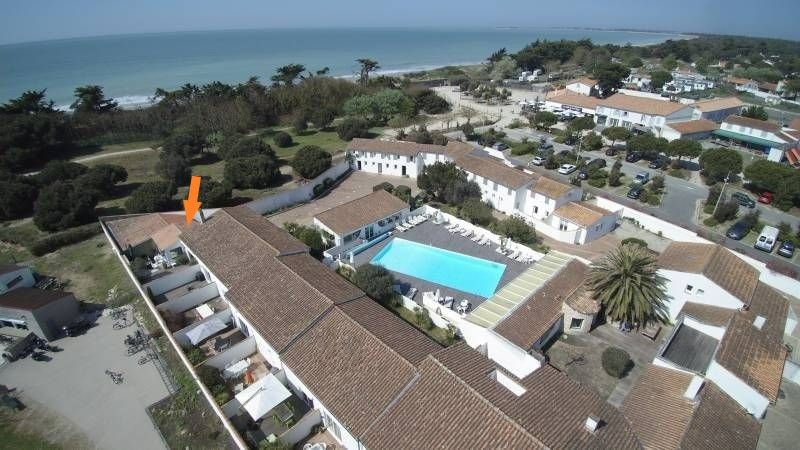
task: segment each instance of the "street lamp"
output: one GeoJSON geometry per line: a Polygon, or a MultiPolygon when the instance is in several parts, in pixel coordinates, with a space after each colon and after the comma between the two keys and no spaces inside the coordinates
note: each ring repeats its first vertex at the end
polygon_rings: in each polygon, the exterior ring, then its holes
{"type": "Polygon", "coordinates": [[[712,211],[712,216],[714,215],[716,211],[720,201],[724,195],[724,191],[729,181],[730,176],[730,172],[729,170],[724,180],[723,188],[722,189],[719,195],[713,212],[712,211]]]}

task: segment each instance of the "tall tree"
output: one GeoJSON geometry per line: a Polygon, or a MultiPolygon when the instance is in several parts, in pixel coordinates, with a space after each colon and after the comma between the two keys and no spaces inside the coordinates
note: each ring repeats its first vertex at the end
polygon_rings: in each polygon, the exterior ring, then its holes
{"type": "Polygon", "coordinates": [[[278,85],[282,84],[286,86],[293,86],[296,79],[306,70],[304,65],[298,64],[289,64],[276,69],[276,74],[270,77],[274,84],[278,85]]]}
{"type": "Polygon", "coordinates": [[[699,156],[702,151],[702,147],[699,142],[687,139],[677,139],[672,141],[667,145],[666,152],[670,157],[677,157],[679,161],[683,158],[693,159],[699,156]]]}
{"type": "Polygon", "coordinates": [[[666,83],[671,82],[673,78],[670,72],[663,70],[656,70],[651,73],[651,84],[654,89],[661,89],[666,83]]]}
{"type": "Polygon", "coordinates": [[[615,126],[611,126],[613,127],[608,127],[602,130],[601,134],[608,139],[612,140],[612,146],[616,144],[617,141],[625,141],[631,137],[631,132],[627,129],[623,127],[615,126]]]}
{"type": "Polygon", "coordinates": [[[29,90],[24,92],[18,98],[9,100],[8,102],[0,106],[0,112],[11,114],[34,114],[46,112],[55,112],[54,101],[47,101],[45,95],[46,89],[39,91],[29,90]]]}
{"type": "Polygon", "coordinates": [[[764,107],[756,105],[751,106],[747,107],[742,110],[742,116],[759,120],[764,121],[768,121],[768,115],[764,107]]]}
{"type": "Polygon", "coordinates": [[[646,248],[636,244],[625,244],[608,254],[601,260],[591,266],[587,283],[595,298],[604,306],[606,316],[613,320],[645,326],[650,323],[666,323],[668,319],[666,284],[667,279],[658,274],[655,257],[646,248]]]}
{"type": "Polygon", "coordinates": [[[76,99],[69,107],[77,113],[101,113],[114,110],[118,107],[118,103],[112,99],[106,98],[102,87],[97,85],[88,85],[77,87],[74,92],[76,99]]]}
{"type": "Polygon", "coordinates": [[[594,75],[597,80],[599,89],[603,96],[608,96],[623,86],[623,80],[630,75],[630,70],[629,68],[617,63],[606,63],[598,66],[594,71],[594,75]]]}
{"type": "Polygon", "coordinates": [[[378,62],[371,59],[365,58],[355,60],[360,64],[359,83],[363,85],[368,85],[370,73],[380,68],[378,62]]]}

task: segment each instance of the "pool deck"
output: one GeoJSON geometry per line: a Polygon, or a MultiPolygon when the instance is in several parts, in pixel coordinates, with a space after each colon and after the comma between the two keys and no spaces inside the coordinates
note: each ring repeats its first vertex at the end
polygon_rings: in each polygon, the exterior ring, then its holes
{"type": "MultiPolygon", "coordinates": [[[[356,255],[354,263],[358,267],[368,263],[390,242],[396,237],[495,262],[505,264],[506,268],[497,286],[498,291],[532,265],[518,262],[510,259],[496,252],[497,244],[481,246],[474,242],[457,234],[451,234],[441,225],[437,225],[429,220],[404,232],[397,232],[391,237],[356,255]]],[[[397,272],[393,272],[403,292],[414,286],[418,291],[413,300],[418,303],[422,303],[422,293],[427,291],[434,292],[439,289],[442,296],[454,296],[453,309],[463,299],[467,299],[471,304],[472,310],[488,299],[473,294],[434,283],[397,272]]]]}

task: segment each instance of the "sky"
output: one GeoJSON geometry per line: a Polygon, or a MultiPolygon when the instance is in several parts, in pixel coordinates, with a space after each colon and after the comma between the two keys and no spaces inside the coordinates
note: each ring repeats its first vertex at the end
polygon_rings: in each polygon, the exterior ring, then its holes
{"type": "Polygon", "coordinates": [[[505,26],[532,27],[585,27],[675,31],[774,37],[800,40],[800,26],[796,23],[800,13],[800,0],[673,0],[654,2],[650,0],[402,0],[311,0],[295,1],[247,0],[0,0],[0,44],[100,35],[179,31],[279,28],[404,27],[501,27],[505,26]]]}

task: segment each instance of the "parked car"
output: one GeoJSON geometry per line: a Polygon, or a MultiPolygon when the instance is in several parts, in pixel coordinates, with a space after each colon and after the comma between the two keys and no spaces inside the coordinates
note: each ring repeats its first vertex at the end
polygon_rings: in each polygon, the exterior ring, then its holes
{"type": "Polygon", "coordinates": [[[578,172],[578,178],[582,180],[586,180],[589,178],[589,174],[588,170],[584,169],[583,169],[578,172]]]}
{"type": "Polygon", "coordinates": [[[758,198],[758,202],[766,204],[771,204],[773,201],[774,195],[773,193],[768,191],[764,191],[758,198]]]}
{"type": "Polygon", "coordinates": [[[618,151],[616,148],[612,147],[608,147],[605,151],[605,155],[608,156],[616,156],[616,155],[618,151]]]}
{"type": "Polygon", "coordinates": [[[788,258],[792,258],[795,248],[794,244],[792,242],[784,241],[778,249],[777,254],[788,258]]]}
{"type": "Polygon", "coordinates": [[[756,205],[755,201],[747,195],[741,192],[735,192],[730,196],[734,199],[741,205],[753,209],[756,205]]]}
{"type": "Polygon", "coordinates": [[[505,143],[501,142],[497,142],[491,147],[494,149],[499,151],[503,151],[509,148],[505,143]]]}
{"type": "Polygon", "coordinates": [[[546,158],[540,156],[536,156],[531,160],[529,164],[537,166],[541,166],[545,163],[546,159],[546,158]]]}
{"type": "Polygon", "coordinates": [[[748,223],[744,221],[737,221],[727,230],[726,235],[728,237],[735,240],[740,240],[750,231],[750,227],[748,223]]]}
{"type": "Polygon", "coordinates": [[[564,164],[559,167],[558,172],[558,173],[566,175],[573,173],[577,168],[575,165],[569,164],[564,164]]]}
{"type": "Polygon", "coordinates": [[[566,150],[562,150],[557,153],[561,156],[568,156],[572,154],[573,153],[569,150],[564,149],[566,150]]]}
{"type": "Polygon", "coordinates": [[[639,186],[635,186],[631,188],[627,194],[627,197],[633,199],[638,199],[641,195],[644,189],[643,187],[639,186]]]}
{"type": "Polygon", "coordinates": [[[634,182],[643,185],[650,181],[650,176],[649,172],[640,172],[635,175],[634,182]]]}
{"type": "Polygon", "coordinates": [[[628,153],[625,158],[627,162],[636,162],[642,159],[642,154],[639,152],[633,151],[635,152],[628,152],[628,153]]]}
{"type": "Polygon", "coordinates": [[[754,245],[754,248],[764,251],[768,253],[771,253],[777,243],[777,239],[780,231],[776,228],[771,226],[764,226],[754,245]]]}
{"type": "Polygon", "coordinates": [[[606,167],[607,163],[605,159],[603,158],[596,158],[587,163],[587,168],[596,169],[601,169],[606,167]]]}
{"type": "Polygon", "coordinates": [[[661,157],[655,159],[649,163],[648,167],[652,169],[663,169],[667,167],[670,162],[671,161],[667,158],[661,157]]]}

